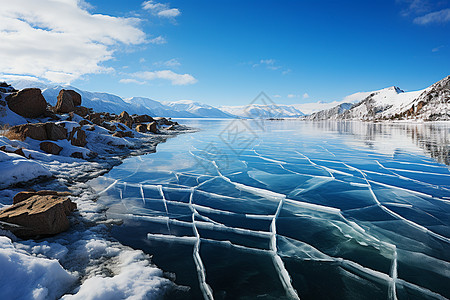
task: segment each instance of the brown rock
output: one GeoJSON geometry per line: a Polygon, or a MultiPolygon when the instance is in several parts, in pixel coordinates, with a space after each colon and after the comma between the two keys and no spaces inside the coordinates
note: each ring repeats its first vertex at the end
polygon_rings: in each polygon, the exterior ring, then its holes
{"type": "Polygon", "coordinates": [[[137,132],[146,133],[147,131],[147,126],[143,124],[138,124],[140,125],[137,125],[135,129],[137,132]]]}
{"type": "Polygon", "coordinates": [[[72,145],[76,146],[83,147],[87,144],[86,137],[87,137],[85,132],[79,127],[77,127],[73,129],[69,135],[68,140],[70,140],[72,145]]]}
{"type": "Polygon", "coordinates": [[[134,116],[133,118],[133,122],[136,124],[152,122],[155,120],[150,116],[146,115],[140,115],[138,116],[134,116]]]}
{"type": "Polygon", "coordinates": [[[166,130],[175,130],[175,126],[174,125],[170,125],[167,129],[166,127],[166,130]]]}
{"type": "Polygon", "coordinates": [[[83,158],[83,154],[80,152],[73,152],[70,156],[74,158],[84,159],[83,158]]]}
{"type": "Polygon", "coordinates": [[[92,124],[91,122],[85,119],[84,119],[79,122],[80,126],[92,124]]]}
{"type": "Polygon", "coordinates": [[[0,212],[0,220],[7,223],[19,225],[21,227],[15,227],[8,228],[12,233],[21,238],[29,238],[52,235],[62,232],[68,229],[70,225],[67,215],[76,208],[76,204],[66,197],[62,197],[58,195],[33,195],[27,199],[1,211],[0,212]]]}
{"type": "Polygon", "coordinates": [[[47,139],[50,140],[56,141],[57,140],[66,139],[67,137],[67,130],[61,125],[60,125],[50,122],[44,124],[45,126],[46,131],[47,135],[47,139]]]}
{"type": "Polygon", "coordinates": [[[17,125],[12,127],[6,132],[5,136],[9,138],[10,140],[14,139],[23,141],[28,137],[29,137],[36,140],[46,140],[47,138],[47,132],[45,127],[45,123],[37,123],[33,124],[29,124],[17,125]]]}
{"type": "Polygon", "coordinates": [[[35,118],[41,116],[46,111],[47,103],[45,99],[42,95],[41,90],[36,88],[28,88],[7,96],[6,99],[9,108],[14,112],[24,117],[29,118],[35,118]]]}
{"type": "Polygon", "coordinates": [[[53,112],[47,109],[43,114],[43,117],[46,117],[56,121],[56,120],[60,120],[60,117],[59,117],[53,112]]]}
{"type": "Polygon", "coordinates": [[[105,122],[100,125],[110,131],[115,131],[117,130],[117,126],[109,124],[110,123],[105,122]]]}
{"type": "Polygon", "coordinates": [[[65,196],[69,196],[72,194],[69,192],[61,192],[49,190],[42,190],[40,191],[23,191],[16,194],[13,198],[13,204],[16,204],[21,202],[35,195],[45,196],[46,195],[52,195],[65,196]]]}
{"type": "Polygon", "coordinates": [[[156,123],[157,122],[154,122],[147,124],[147,130],[153,133],[158,133],[158,129],[156,123]]]}
{"type": "Polygon", "coordinates": [[[75,105],[73,100],[72,93],[67,90],[62,89],[59,93],[57,97],[57,102],[55,108],[55,112],[58,113],[68,113],[74,110],[75,105]]]}
{"type": "Polygon", "coordinates": [[[22,148],[20,148],[16,150],[12,153],[14,153],[20,155],[26,158],[25,154],[24,153],[22,148]]]}
{"type": "Polygon", "coordinates": [[[130,128],[131,128],[133,124],[133,120],[131,116],[125,111],[123,111],[118,117],[118,121],[124,124],[130,128]]]}
{"type": "Polygon", "coordinates": [[[52,142],[43,142],[41,143],[40,144],[40,149],[50,154],[58,155],[61,151],[63,148],[56,144],[52,142]]]}
{"type": "Polygon", "coordinates": [[[83,117],[87,116],[90,112],[89,108],[82,106],[76,106],[73,111],[75,113],[81,116],[82,117],[83,117]]]}
{"type": "Polygon", "coordinates": [[[118,122],[117,126],[119,129],[123,131],[127,129],[121,124],[119,123],[118,122]]]}
{"type": "Polygon", "coordinates": [[[160,125],[172,125],[173,123],[173,122],[163,117],[157,117],[153,119],[160,125]]]}
{"type": "Polygon", "coordinates": [[[81,95],[77,92],[73,90],[65,90],[66,93],[70,94],[71,98],[72,96],[73,105],[76,106],[80,106],[82,102],[81,95]]]}

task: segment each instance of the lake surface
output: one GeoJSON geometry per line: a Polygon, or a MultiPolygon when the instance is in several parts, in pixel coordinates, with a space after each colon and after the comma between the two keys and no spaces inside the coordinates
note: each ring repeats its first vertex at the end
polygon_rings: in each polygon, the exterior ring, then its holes
{"type": "Polygon", "coordinates": [[[199,128],[198,132],[180,135],[158,146],[157,153],[129,158],[106,175],[89,182],[101,196],[99,201],[109,207],[107,214],[112,218],[125,220],[122,226],[114,226],[112,233],[119,241],[153,255],[153,261],[159,268],[175,275],[177,284],[186,288],[168,295],[170,299],[450,299],[450,124],[390,124],[351,122],[332,122],[213,120],[181,120],[183,124],[199,128]]]}

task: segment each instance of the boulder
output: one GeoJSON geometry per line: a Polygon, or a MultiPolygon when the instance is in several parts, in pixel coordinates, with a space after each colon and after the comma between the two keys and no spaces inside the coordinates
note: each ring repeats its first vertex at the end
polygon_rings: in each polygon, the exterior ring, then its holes
{"type": "Polygon", "coordinates": [[[67,137],[67,130],[61,125],[56,124],[51,122],[48,122],[44,124],[46,131],[47,135],[47,139],[50,140],[56,141],[57,140],[66,139],[67,137]]]}
{"type": "Polygon", "coordinates": [[[146,133],[147,131],[147,126],[143,124],[138,124],[140,125],[137,125],[135,129],[137,132],[146,133]]]}
{"type": "Polygon", "coordinates": [[[166,130],[175,130],[176,129],[174,125],[170,125],[167,129],[166,127],[166,130]]]}
{"type": "Polygon", "coordinates": [[[74,158],[84,159],[83,158],[83,154],[80,152],[73,152],[70,156],[74,158]]]}
{"type": "Polygon", "coordinates": [[[133,122],[136,124],[152,122],[155,120],[150,116],[146,115],[139,115],[137,116],[133,116],[133,122]]]}
{"type": "Polygon", "coordinates": [[[42,116],[48,118],[49,118],[56,121],[61,119],[60,118],[59,116],[58,116],[53,112],[47,109],[43,114],[42,116]]]}
{"type": "Polygon", "coordinates": [[[69,94],[72,98],[73,104],[75,107],[80,106],[82,102],[81,95],[77,92],[73,90],[65,90],[65,92],[69,94]]]}
{"type": "Polygon", "coordinates": [[[40,144],[40,149],[50,154],[58,155],[61,151],[63,148],[56,144],[52,142],[43,142],[41,143],[40,144]]]}
{"type": "Polygon", "coordinates": [[[72,195],[71,194],[70,192],[61,192],[49,190],[42,190],[40,191],[23,191],[16,194],[13,198],[13,204],[16,204],[21,202],[35,195],[45,196],[48,195],[68,196],[72,195]]]}
{"type": "Polygon", "coordinates": [[[14,139],[23,141],[28,137],[29,137],[36,140],[46,140],[47,138],[47,132],[45,127],[45,123],[37,123],[33,124],[29,124],[17,125],[12,127],[6,132],[5,136],[12,140],[14,139]]]}
{"type": "Polygon", "coordinates": [[[90,112],[89,108],[82,106],[75,106],[73,112],[75,113],[82,117],[83,117],[87,116],[90,112]]]}
{"type": "Polygon", "coordinates": [[[75,146],[84,147],[87,143],[86,138],[87,138],[86,134],[80,127],[76,127],[71,131],[69,135],[68,140],[70,140],[71,144],[75,146]]]}
{"type": "Polygon", "coordinates": [[[157,117],[153,119],[160,125],[172,125],[173,123],[173,122],[163,117],[157,117]]]}
{"type": "Polygon", "coordinates": [[[152,123],[147,124],[147,130],[153,133],[158,133],[158,130],[156,122],[152,122],[152,123]]]}
{"type": "Polygon", "coordinates": [[[114,137],[119,137],[121,138],[126,137],[133,138],[134,136],[132,132],[130,131],[118,131],[113,134],[114,137]]]}
{"type": "Polygon", "coordinates": [[[72,95],[73,93],[69,90],[62,89],[59,93],[57,97],[57,102],[55,108],[55,112],[58,113],[68,113],[73,111],[75,107],[75,104],[72,95]]]}
{"type": "Polygon", "coordinates": [[[90,125],[93,124],[89,121],[85,119],[84,119],[79,122],[80,126],[86,125],[90,125]]]}
{"type": "Polygon", "coordinates": [[[133,120],[131,116],[125,111],[123,111],[117,118],[119,122],[123,123],[124,124],[130,128],[131,128],[133,124],[133,120]]]}
{"type": "Polygon", "coordinates": [[[0,221],[10,224],[20,225],[18,226],[10,226],[6,225],[7,229],[17,236],[24,239],[58,234],[68,229],[70,225],[69,221],[67,217],[71,211],[76,210],[76,204],[72,202],[69,198],[57,195],[34,195],[1,211],[0,212],[0,221]]]}
{"type": "Polygon", "coordinates": [[[46,110],[47,103],[41,92],[41,90],[36,88],[28,88],[20,91],[7,96],[6,99],[9,108],[14,112],[24,117],[29,118],[35,118],[40,116],[44,114],[46,110]]]}

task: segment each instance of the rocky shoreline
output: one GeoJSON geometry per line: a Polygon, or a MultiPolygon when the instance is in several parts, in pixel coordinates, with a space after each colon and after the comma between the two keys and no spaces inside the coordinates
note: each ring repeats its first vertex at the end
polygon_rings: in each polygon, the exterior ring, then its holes
{"type": "MultiPolygon", "coordinates": [[[[158,292],[176,289],[171,280],[171,275],[164,274],[152,264],[149,256],[137,250],[121,245],[109,236],[109,225],[121,222],[107,219],[104,213],[105,209],[95,202],[97,195],[85,182],[102,175],[131,155],[141,155],[156,151],[156,145],[171,137],[191,129],[165,118],[156,118],[146,115],[130,115],[124,111],[119,115],[95,112],[80,105],[83,101],[77,92],[69,90],[61,90],[55,107],[48,106],[39,89],[25,89],[18,92],[4,82],[0,87],[0,121],[3,125],[0,138],[0,214],[0,237],[11,251],[7,255],[16,255],[18,251],[25,251],[28,259],[36,258],[51,260],[57,259],[58,269],[66,280],[57,288],[46,288],[46,298],[72,297],[86,298],[92,291],[89,283],[101,281],[107,285],[123,279],[120,274],[125,271],[139,271],[135,276],[149,271],[148,276],[132,284],[134,291],[137,285],[146,293],[154,293],[154,286],[145,288],[147,280],[158,282],[158,292]],[[63,248],[65,253],[62,257],[55,257],[54,252],[35,250],[51,243],[50,248],[63,248]],[[123,264],[122,252],[134,253],[135,259],[129,263],[137,265],[131,270],[129,264],[123,264]],[[91,245],[102,246],[92,253],[91,245]],[[14,125],[8,126],[9,120],[14,125]]],[[[33,283],[23,296],[36,292],[42,284],[38,279],[23,278],[33,283]]],[[[122,293],[130,289],[130,285],[122,287],[122,293]]],[[[3,291],[0,295],[7,296],[16,295],[3,291]]],[[[16,271],[20,272],[20,266],[9,266],[16,271]]]]}

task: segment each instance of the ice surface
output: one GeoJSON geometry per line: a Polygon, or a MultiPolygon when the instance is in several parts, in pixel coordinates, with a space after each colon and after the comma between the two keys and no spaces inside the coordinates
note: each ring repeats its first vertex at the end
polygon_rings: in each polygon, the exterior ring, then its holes
{"type": "MultiPolygon", "coordinates": [[[[101,195],[100,202],[110,206],[109,216],[124,219],[126,232],[139,229],[146,241],[141,246],[160,259],[162,268],[175,269],[177,274],[189,273],[189,283],[195,296],[207,299],[245,295],[254,298],[258,295],[270,295],[276,298],[375,298],[406,299],[405,295],[441,299],[450,297],[450,289],[442,283],[450,279],[447,271],[450,260],[450,220],[448,216],[450,208],[450,172],[448,166],[436,162],[414,141],[415,135],[408,138],[409,127],[404,125],[381,126],[374,132],[371,124],[278,122],[266,124],[266,131],[256,130],[257,140],[244,146],[231,144],[222,133],[234,121],[218,122],[213,126],[205,120],[205,131],[171,141],[161,146],[161,151],[152,156],[129,159],[106,176],[89,183],[101,195]],[[273,281],[261,285],[251,279],[254,274],[264,274],[273,281]],[[238,259],[248,254],[262,263],[249,266],[238,259]],[[160,248],[191,249],[185,252],[161,253],[160,248]],[[222,251],[228,251],[229,257],[221,257],[222,251]],[[333,282],[333,288],[328,287],[326,282],[333,282]],[[234,275],[226,278],[228,271],[234,275]]],[[[246,132],[242,139],[252,137],[254,132],[246,132]]],[[[441,132],[448,133],[444,124],[441,132]]],[[[126,240],[130,238],[117,235],[126,240]]]]}

